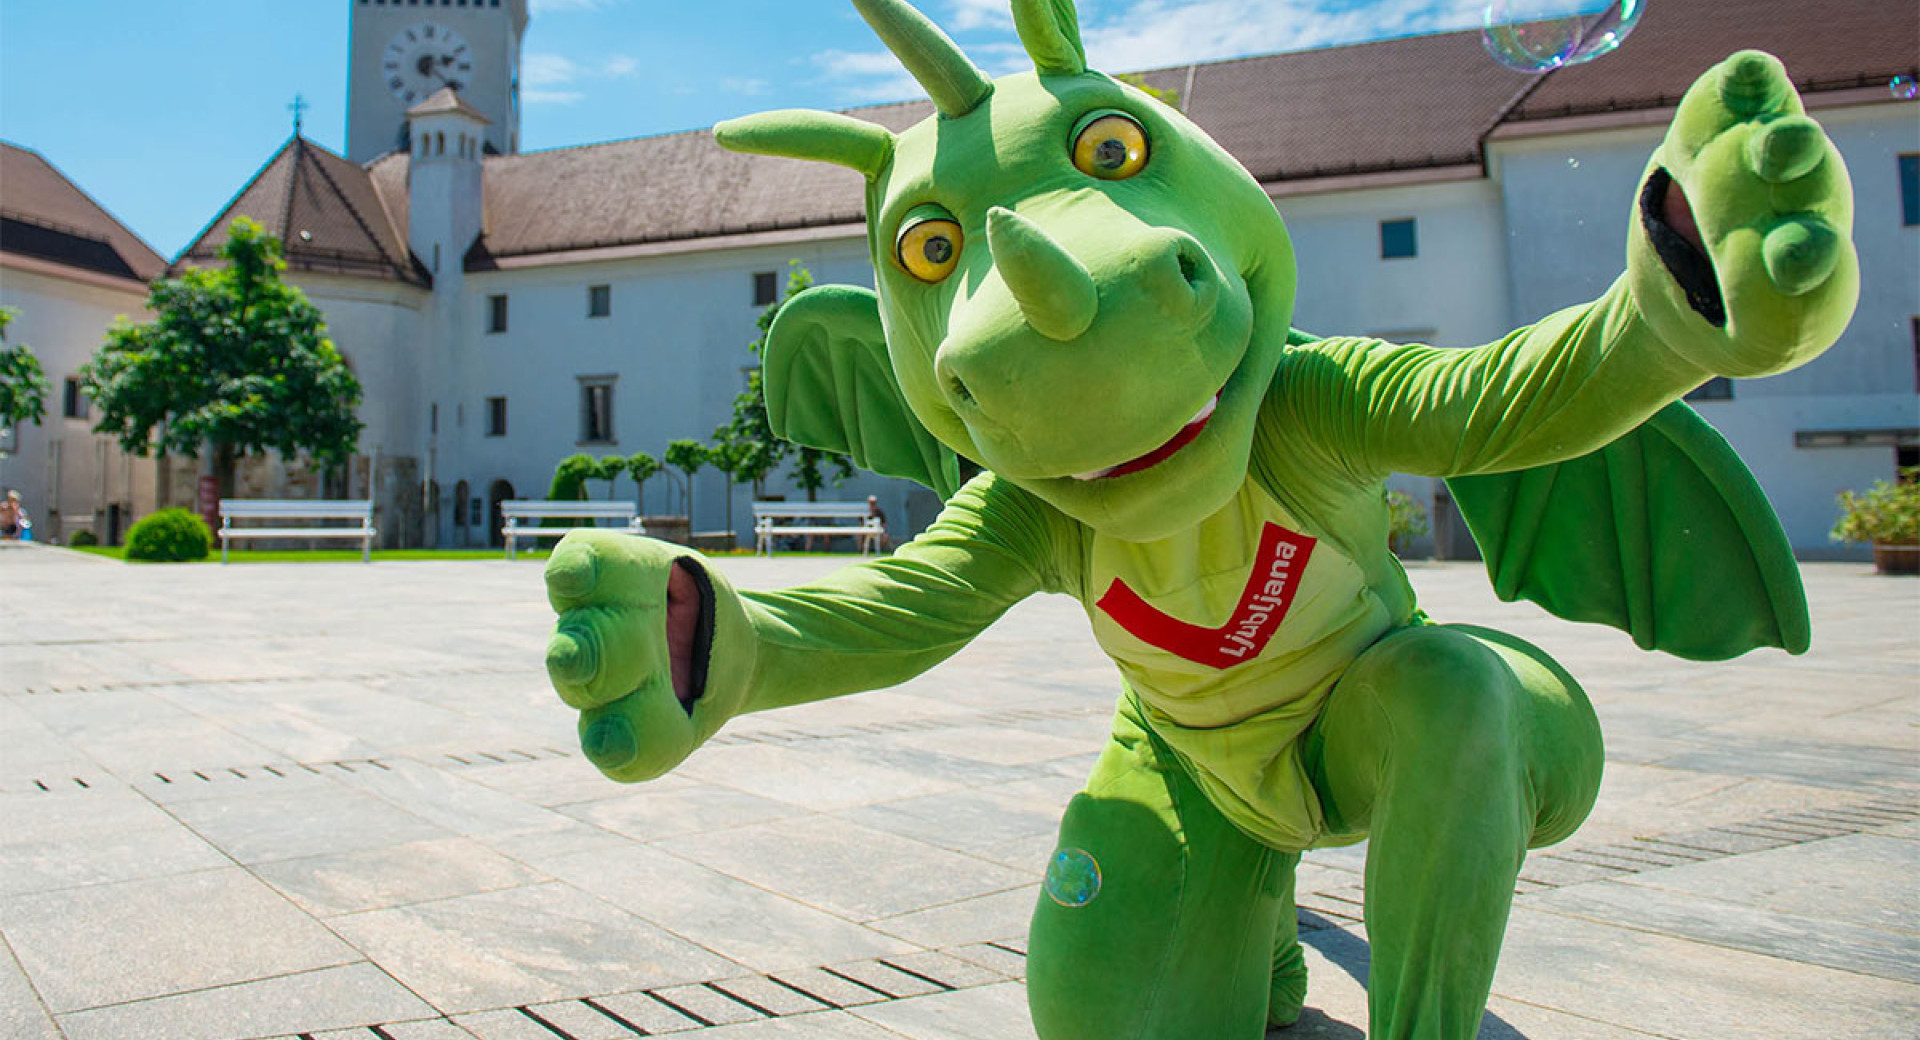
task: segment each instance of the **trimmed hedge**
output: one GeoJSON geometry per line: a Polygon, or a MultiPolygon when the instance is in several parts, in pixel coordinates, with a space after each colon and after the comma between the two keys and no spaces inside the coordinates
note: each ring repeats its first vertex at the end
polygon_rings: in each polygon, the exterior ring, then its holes
{"type": "Polygon", "coordinates": [[[81,529],[74,532],[67,540],[68,547],[89,547],[98,545],[98,539],[90,530],[81,529]]]}
{"type": "Polygon", "coordinates": [[[181,562],[205,559],[210,553],[213,539],[208,527],[199,515],[186,509],[175,508],[156,512],[134,524],[127,537],[125,559],[155,562],[181,562]]]}

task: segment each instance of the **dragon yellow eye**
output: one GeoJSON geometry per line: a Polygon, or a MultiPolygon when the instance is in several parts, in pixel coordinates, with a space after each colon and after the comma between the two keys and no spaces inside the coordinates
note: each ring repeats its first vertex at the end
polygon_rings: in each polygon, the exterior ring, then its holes
{"type": "Polygon", "coordinates": [[[917,221],[905,229],[898,240],[897,255],[901,266],[916,279],[930,284],[942,281],[955,270],[963,243],[963,232],[954,220],[933,218],[917,221]]]}
{"type": "Polygon", "coordinates": [[[1119,114],[1106,114],[1092,121],[1078,133],[1072,151],[1074,165],[1083,173],[1103,180],[1119,180],[1132,177],[1143,169],[1149,159],[1149,145],[1143,128],[1132,118],[1119,114]]]}

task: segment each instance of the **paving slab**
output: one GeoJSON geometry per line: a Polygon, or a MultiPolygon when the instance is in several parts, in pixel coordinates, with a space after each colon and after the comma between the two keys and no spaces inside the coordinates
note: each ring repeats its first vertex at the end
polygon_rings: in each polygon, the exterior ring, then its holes
{"type": "Polygon", "coordinates": [[[0,906],[0,927],[34,986],[56,1014],[335,966],[365,959],[357,951],[250,874],[232,867],[163,878],[95,885],[13,896],[0,906]]]}
{"type": "Polygon", "coordinates": [[[443,1011],[475,1011],[738,974],[739,966],[569,885],[548,883],[332,918],[328,925],[391,972],[396,979],[443,1011]]]}
{"type": "MultiPolygon", "coordinates": [[[[1026,1037],[1024,935],[1058,816],[1099,753],[1119,686],[1074,601],[1034,599],[941,667],[896,689],[738,719],[673,775],[639,786],[607,783],[577,752],[574,715],[549,693],[541,661],[551,621],[537,562],[132,567],[37,547],[0,553],[0,580],[37,610],[0,633],[0,932],[0,1038],[440,1040],[669,1035],[736,1040],[915,1040],[1026,1037]]],[[[1920,583],[1878,580],[1852,564],[1804,567],[1816,628],[1814,650],[1701,665],[1638,652],[1623,635],[1495,600],[1478,565],[1412,563],[1408,570],[1430,614],[1492,625],[1539,644],[1585,683],[1606,729],[1609,768],[1598,806],[1579,834],[1528,858],[1482,1040],[1586,1040],[1909,1036],[1920,1015],[1920,746],[1920,655],[1912,636],[1920,583]]],[[[1364,845],[1311,852],[1299,872],[1310,1010],[1281,1040],[1359,1040],[1365,1028],[1364,845]]],[[[744,589],[798,584],[838,566],[832,558],[725,558],[716,563],[744,589]]]]}
{"type": "Polygon", "coordinates": [[[254,1037],[309,1033],[363,1023],[418,1018],[432,1014],[432,1009],[377,968],[365,962],[294,974],[261,978],[226,986],[60,1015],[57,1022],[68,1040],[243,1040],[254,1037]]]}
{"type": "Polygon", "coordinates": [[[545,866],[550,873],[673,934],[698,937],[703,946],[757,971],[768,972],[917,951],[921,947],[790,897],[729,876],[657,848],[630,846],[556,859],[545,866]]]}

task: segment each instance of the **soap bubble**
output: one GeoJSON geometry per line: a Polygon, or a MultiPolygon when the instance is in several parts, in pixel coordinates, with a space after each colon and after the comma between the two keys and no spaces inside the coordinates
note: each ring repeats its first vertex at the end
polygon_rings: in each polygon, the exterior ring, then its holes
{"type": "Polygon", "coordinates": [[[1046,870],[1044,886],[1047,895],[1062,906],[1073,908],[1085,906],[1095,898],[1101,888],[1101,875],[1099,865],[1092,855],[1082,849],[1064,847],[1055,851],[1046,870]]]}
{"type": "Polygon", "coordinates": [[[1502,64],[1519,71],[1537,73],[1586,62],[1617,49],[1637,24],[1646,0],[1489,0],[1484,12],[1483,41],[1489,53],[1502,64]]]}
{"type": "Polygon", "coordinates": [[[1920,95],[1920,85],[1913,77],[1897,76],[1890,81],[1889,91],[1897,98],[1904,100],[1913,100],[1920,95]]]}

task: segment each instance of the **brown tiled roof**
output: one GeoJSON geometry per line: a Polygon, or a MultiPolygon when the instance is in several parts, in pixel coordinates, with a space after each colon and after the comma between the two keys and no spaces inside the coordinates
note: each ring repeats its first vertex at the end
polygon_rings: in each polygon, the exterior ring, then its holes
{"type": "Polygon", "coordinates": [[[1505,68],[1488,58],[1477,31],[1406,38],[1198,65],[1146,73],[1149,84],[1178,91],[1182,109],[1264,183],[1344,173],[1478,163],[1481,138],[1508,104],[1533,83],[1533,77],[1505,68]]]}
{"type": "Polygon", "coordinates": [[[461,97],[452,87],[448,85],[404,113],[409,117],[413,117],[450,112],[460,112],[485,124],[490,124],[491,120],[461,97]]]}
{"type": "Polygon", "coordinates": [[[1920,12],[1910,0],[1855,0],[1821,3],[1785,3],[1780,0],[1691,0],[1681,3],[1647,3],[1639,26],[1620,49],[1602,59],[1562,69],[1544,78],[1507,119],[1513,121],[1674,105],[1700,73],[1739,49],[1755,48],[1778,56],[1803,94],[1868,86],[1884,93],[1895,75],[1914,76],[1920,64],[1920,12]]]}
{"type": "Polygon", "coordinates": [[[256,221],[282,240],[288,264],[291,269],[358,275],[423,283],[427,280],[409,253],[404,233],[404,211],[397,223],[384,199],[405,196],[404,180],[390,194],[377,189],[370,171],[296,135],[265,165],[227,207],[175,261],[175,268],[213,262],[232,222],[243,215],[256,221]]]}
{"type": "MultiPolygon", "coordinates": [[[[1884,85],[1896,74],[1913,75],[1920,29],[1909,4],[1884,0],[1848,0],[1812,5],[1796,0],[1684,0],[1648,6],[1627,45],[1601,60],[1539,76],[1520,74],[1490,60],[1475,30],[1163,69],[1143,74],[1150,85],[1177,91],[1186,112],[1275,192],[1312,191],[1315,180],[1353,174],[1426,170],[1446,175],[1478,176],[1486,138],[1493,130],[1570,114],[1668,107],[1701,72],[1739,47],[1758,47],[1779,55],[1805,93],[1884,85]]],[[[700,130],[485,159],[485,233],[466,258],[469,270],[559,254],[766,232],[859,225],[865,218],[860,175],[831,165],[726,153],[700,130]]],[[[405,248],[408,154],[390,153],[363,169],[298,139],[277,155],[183,259],[210,256],[232,214],[251,214],[285,237],[291,262],[321,269],[425,280],[405,248]]],[[[921,101],[853,109],[851,114],[899,131],[932,113],[931,104],[921,101]]]]}
{"type": "Polygon", "coordinates": [[[166,261],[37,152],[0,141],[0,252],[144,283],[162,275],[166,261]]]}

